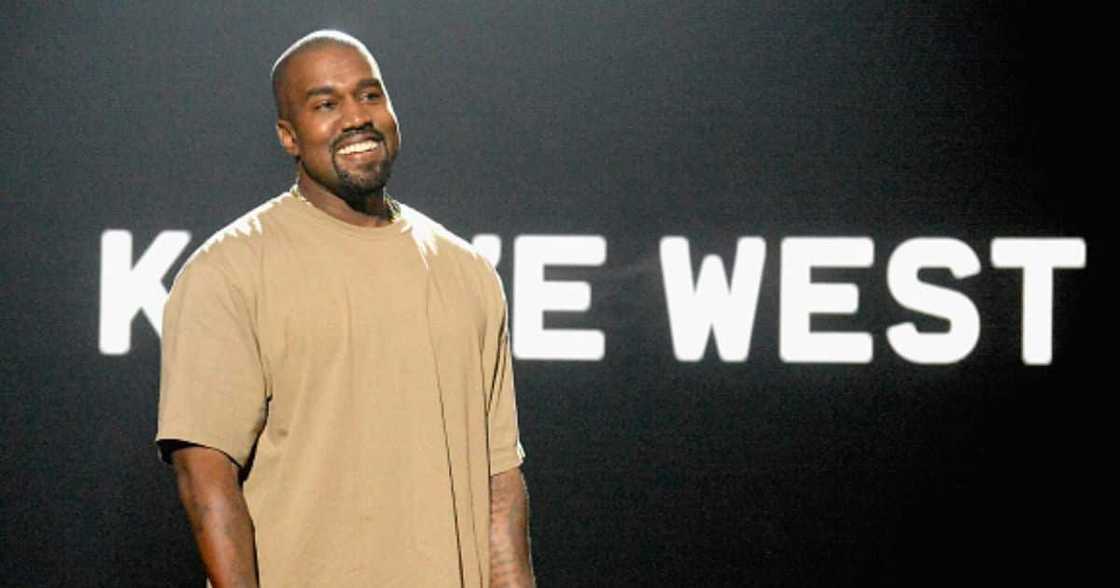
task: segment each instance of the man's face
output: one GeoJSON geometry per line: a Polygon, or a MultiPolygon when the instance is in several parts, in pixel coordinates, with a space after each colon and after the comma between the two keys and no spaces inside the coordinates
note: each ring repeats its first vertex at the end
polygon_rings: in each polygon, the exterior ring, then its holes
{"type": "Polygon", "coordinates": [[[347,200],[381,189],[388,179],[392,163],[399,149],[400,139],[397,120],[388,96],[381,84],[379,72],[361,52],[349,46],[328,44],[294,55],[288,64],[281,90],[286,110],[277,124],[280,141],[288,153],[299,158],[303,173],[330,192],[347,200]]]}

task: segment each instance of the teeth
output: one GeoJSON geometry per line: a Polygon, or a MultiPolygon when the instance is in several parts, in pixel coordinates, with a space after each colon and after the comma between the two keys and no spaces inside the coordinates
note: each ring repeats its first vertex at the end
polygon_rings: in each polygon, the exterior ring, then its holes
{"type": "Polygon", "coordinates": [[[374,150],[377,146],[377,142],[370,140],[350,145],[339,150],[338,153],[343,155],[369,151],[374,150]]]}

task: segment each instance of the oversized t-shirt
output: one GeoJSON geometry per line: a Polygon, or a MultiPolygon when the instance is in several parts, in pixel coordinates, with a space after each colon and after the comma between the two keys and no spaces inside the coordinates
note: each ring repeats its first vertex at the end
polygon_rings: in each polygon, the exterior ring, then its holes
{"type": "Polygon", "coordinates": [[[466,243],[413,209],[403,207],[401,219],[383,228],[356,227],[340,221],[287,192],[263,204],[212,237],[193,254],[176,279],[164,312],[158,441],[180,440],[221,450],[242,467],[243,492],[254,523],[260,578],[263,586],[488,586],[489,476],[521,464],[504,295],[494,268],[466,243]]]}

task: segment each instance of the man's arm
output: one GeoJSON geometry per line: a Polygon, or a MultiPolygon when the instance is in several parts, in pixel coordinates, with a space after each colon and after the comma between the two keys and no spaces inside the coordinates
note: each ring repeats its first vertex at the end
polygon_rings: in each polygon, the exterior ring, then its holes
{"type": "Polygon", "coordinates": [[[238,480],[238,466],[220,451],[206,447],[187,445],[172,453],[180,497],[186,511],[208,576],[214,588],[256,587],[258,583],[253,525],[238,480]]]}
{"type": "Polygon", "coordinates": [[[514,468],[490,477],[491,498],[490,555],[491,588],[518,588],[535,586],[535,578],[533,574],[528,534],[528,501],[526,487],[520,468],[514,468]]]}

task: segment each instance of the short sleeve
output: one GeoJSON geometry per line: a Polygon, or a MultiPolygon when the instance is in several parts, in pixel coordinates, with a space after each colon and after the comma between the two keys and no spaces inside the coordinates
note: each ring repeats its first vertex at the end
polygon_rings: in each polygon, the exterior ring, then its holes
{"type": "Polygon", "coordinates": [[[512,361],[508,331],[508,315],[506,303],[499,278],[491,269],[491,275],[496,291],[490,304],[492,309],[491,327],[488,331],[488,340],[485,347],[493,368],[488,403],[489,449],[492,475],[517,467],[523,462],[525,454],[520,442],[517,414],[512,361]]]}
{"type": "Polygon", "coordinates": [[[164,311],[162,332],[160,394],[156,442],[163,460],[170,461],[169,442],[183,442],[214,448],[226,454],[240,466],[244,467],[265,421],[267,405],[265,383],[250,305],[243,292],[234,286],[227,273],[212,257],[193,258],[176,279],[164,311]]]}

